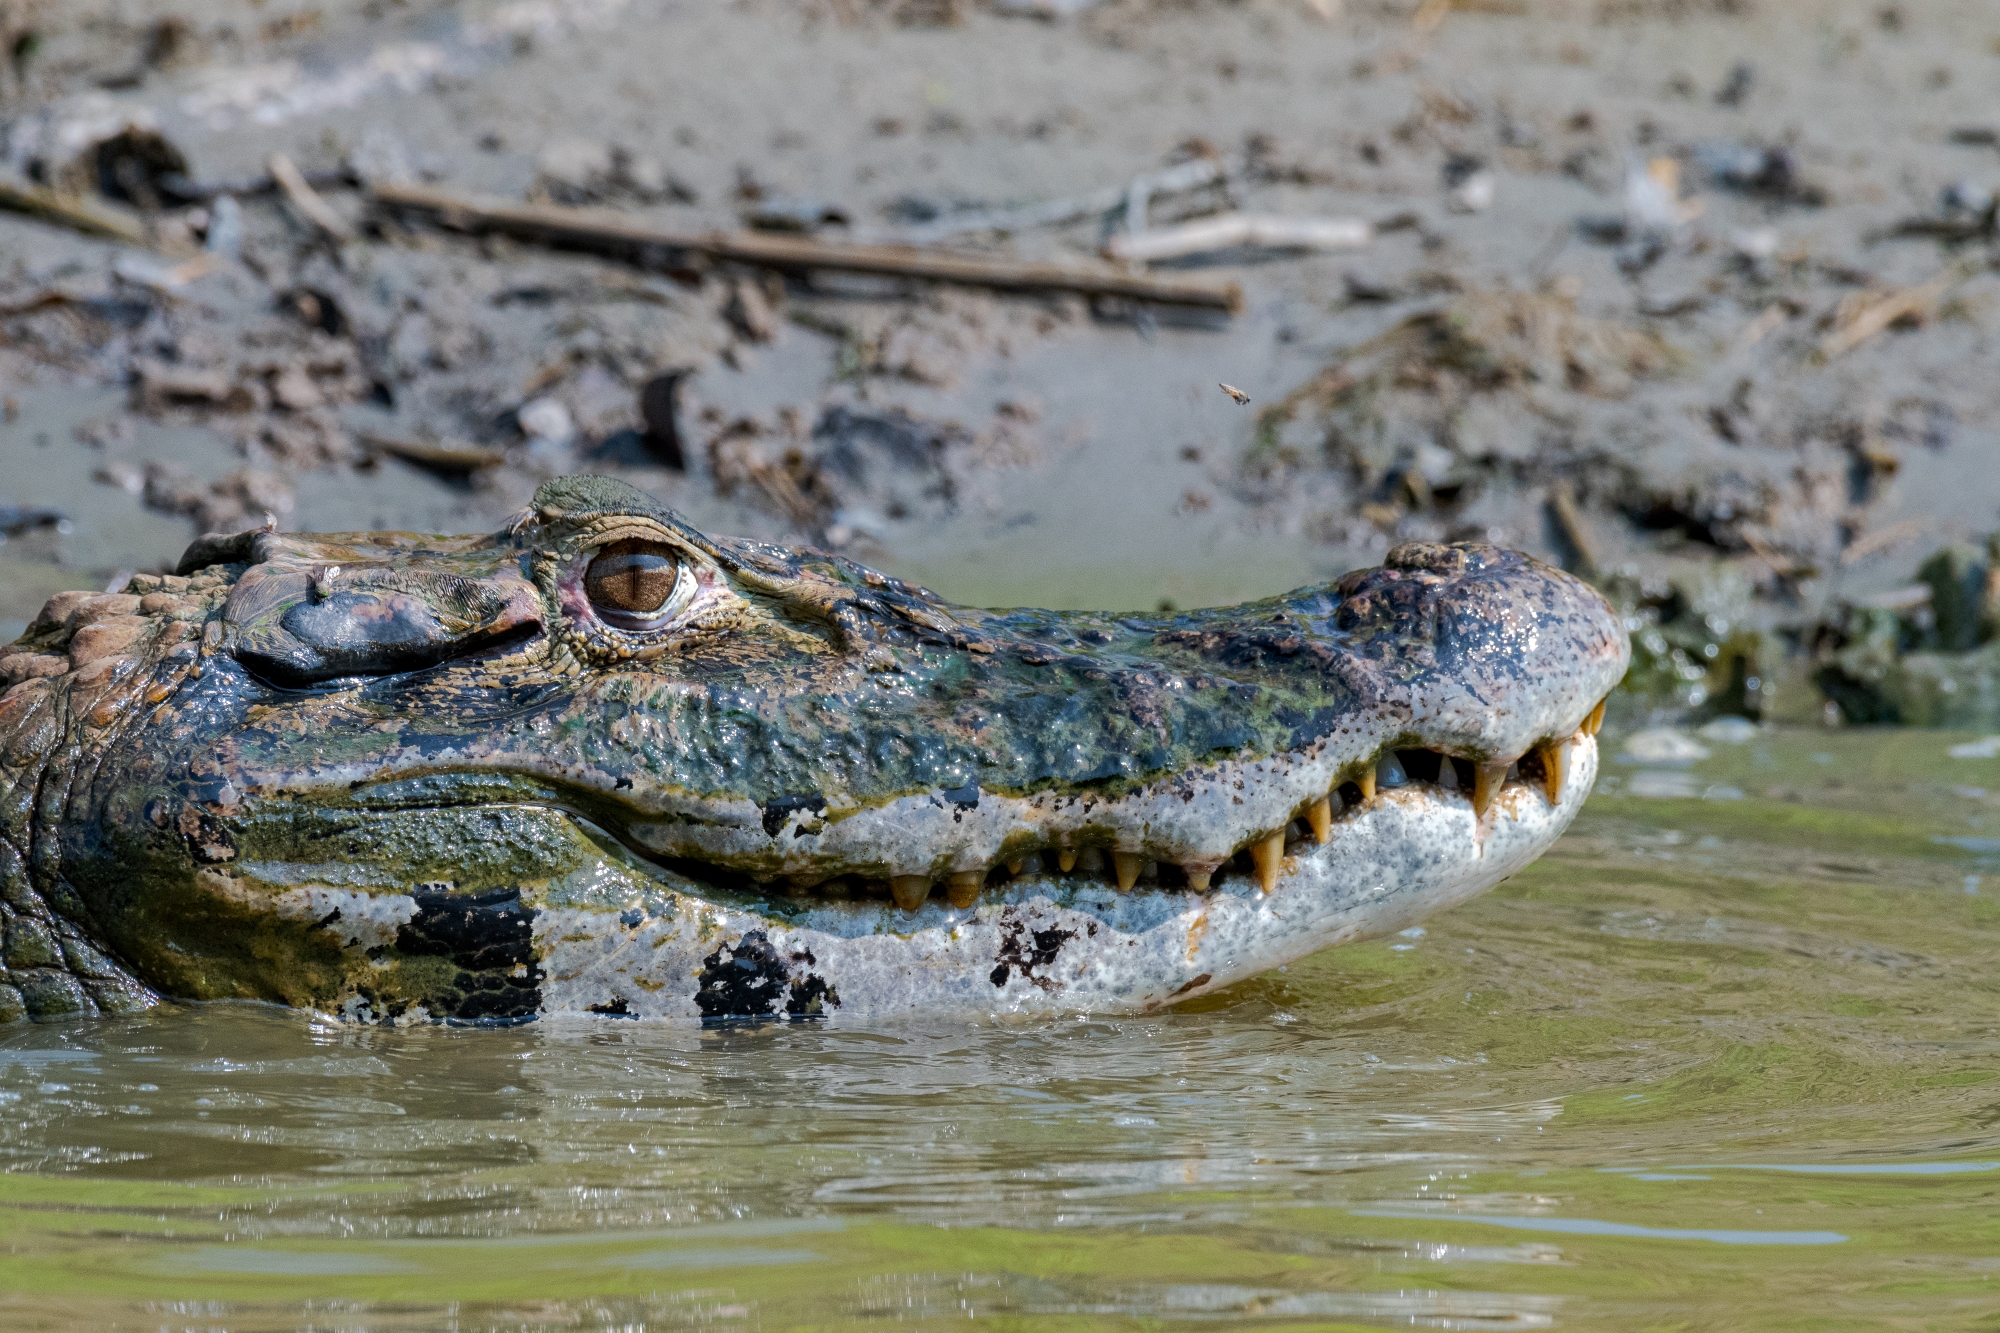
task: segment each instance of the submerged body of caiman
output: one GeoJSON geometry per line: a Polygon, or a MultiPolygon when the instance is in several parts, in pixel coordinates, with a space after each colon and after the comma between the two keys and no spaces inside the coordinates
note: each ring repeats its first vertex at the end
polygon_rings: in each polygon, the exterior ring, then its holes
{"type": "Polygon", "coordinates": [[[1579,806],[1596,772],[1595,717],[1626,666],[1626,637],[1605,602],[1581,582],[1515,554],[1479,545],[1399,547],[1381,568],[1256,604],[1163,616],[963,610],[845,559],[704,535],[622,482],[573,477],[546,485],[512,530],[488,536],[242,534],[198,540],[175,576],[138,576],[123,594],[62,594],[0,659],[0,1018],[119,1011],[167,997],[260,999],[363,1018],[509,1021],[560,1013],[683,1018],[1143,1010],[1206,992],[1332,943],[1389,931],[1492,886],[1547,848],[1579,806]]]}

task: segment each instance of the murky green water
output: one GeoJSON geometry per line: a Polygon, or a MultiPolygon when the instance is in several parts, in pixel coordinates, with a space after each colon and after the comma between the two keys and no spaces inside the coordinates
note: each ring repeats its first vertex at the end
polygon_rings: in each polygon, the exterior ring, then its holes
{"type": "Polygon", "coordinates": [[[1560,850],[1492,895],[1403,939],[1346,948],[1168,1017],[983,1027],[653,1029],[359,1030],[238,1006],[0,1033],[0,1327],[162,1330],[1252,1326],[1634,1329],[1992,1327],[2000,1301],[2000,758],[1950,758],[1962,736],[1797,732],[1726,745],[1685,771],[1618,765],[1560,850]]]}

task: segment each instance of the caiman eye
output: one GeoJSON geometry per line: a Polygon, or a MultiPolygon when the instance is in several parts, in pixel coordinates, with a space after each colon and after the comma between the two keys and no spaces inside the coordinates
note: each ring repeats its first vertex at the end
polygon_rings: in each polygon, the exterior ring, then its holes
{"type": "Polygon", "coordinates": [[[593,606],[613,623],[629,627],[645,627],[668,607],[683,574],[680,563],[669,546],[642,540],[625,540],[608,545],[592,561],[585,574],[585,591],[593,606]]]}

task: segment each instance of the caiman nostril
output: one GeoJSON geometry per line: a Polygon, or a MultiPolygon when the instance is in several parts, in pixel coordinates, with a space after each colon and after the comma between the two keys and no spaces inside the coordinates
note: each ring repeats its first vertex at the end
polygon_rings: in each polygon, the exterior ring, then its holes
{"type": "Polygon", "coordinates": [[[389,565],[269,562],[247,571],[230,597],[225,616],[234,628],[235,656],[256,674],[283,687],[299,687],[348,676],[381,676],[419,670],[540,633],[542,606],[532,586],[511,570],[490,570],[484,578],[415,573],[389,565]]]}

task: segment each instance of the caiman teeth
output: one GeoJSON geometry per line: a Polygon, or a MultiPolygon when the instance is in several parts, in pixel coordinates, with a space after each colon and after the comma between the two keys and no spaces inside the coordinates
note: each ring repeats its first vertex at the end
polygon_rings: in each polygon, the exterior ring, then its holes
{"type": "MultiPolygon", "coordinates": [[[[951,873],[947,879],[946,898],[952,907],[961,909],[970,908],[976,903],[986,875],[978,870],[951,873]]],[[[899,897],[898,906],[904,905],[899,897]]]]}
{"type": "Polygon", "coordinates": [[[891,877],[889,882],[891,895],[897,907],[906,912],[914,912],[922,908],[929,895],[932,882],[927,875],[900,875],[891,877]]]}
{"type": "Polygon", "coordinates": [[[1323,845],[1328,842],[1331,836],[1332,820],[1331,802],[1329,797],[1321,797],[1309,807],[1307,816],[1315,841],[1323,845]]]}
{"type": "Polygon", "coordinates": [[[1129,892],[1137,882],[1145,863],[1146,858],[1141,854],[1122,851],[1112,851],[1112,857],[1116,886],[1119,892],[1129,892]]]}
{"type": "Polygon", "coordinates": [[[1544,788],[1550,806],[1560,805],[1560,794],[1566,778],[1570,741],[1566,739],[1555,741],[1545,742],[1535,750],[1542,764],[1544,788]]]}
{"type": "Polygon", "coordinates": [[[1274,891],[1280,874],[1284,853],[1284,834],[1282,828],[1251,845],[1251,852],[1261,890],[1266,896],[1274,891]]]}
{"type": "Polygon", "coordinates": [[[1504,784],[1511,762],[1505,760],[1496,762],[1475,763],[1472,802],[1476,820],[1483,819],[1504,784]]]}
{"type": "MultiPolygon", "coordinates": [[[[1542,740],[1516,760],[1461,760],[1434,748],[1384,748],[1372,763],[1338,782],[1329,793],[1304,804],[1295,817],[1240,846],[1238,866],[1251,871],[1262,896],[1275,892],[1288,854],[1304,857],[1334,841],[1336,823],[1344,813],[1358,813],[1383,791],[1410,787],[1412,796],[1428,789],[1436,800],[1445,792],[1465,792],[1473,811],[1477,839],[1485,836],[1484,824],[1506,786],[1516,781],[1540,788],[1553,808],[1561,805],[1574,741],[1601,724],[1605,704],[1598,704],[1570,737],[1542,740]],[[1341,795],[1351,781],[1359,792],[1358,802],[1341,795]]],[[[880,900],[885,890],[897,909],[910,914],[922,910],[935,888],[952,909],[967,910],[977,907],[990,875],[1022,880],[1059,872],[1106,879],[1120,893],[1132,893],[1141,883],[1162,888],[1177,885],[1170,871],[1161,883],[1159,860],[1166,846],[1123,849],[1099,844],[1078,846],[1075,832],[1059,832],[1038,851],[1024,851],[980,869],[862,879],[854,885],[838,875],[824,880],[812,872],[782,874],[765,884],[795,899],[816,897],[830,901],[880,900]]],[[[1231,858],[1198,854],[1173,860],[1188,891],[1206,894],[1231,858]]]]}

